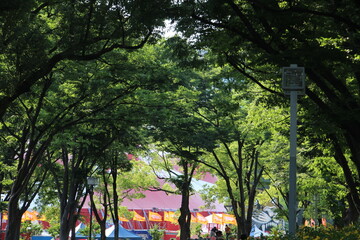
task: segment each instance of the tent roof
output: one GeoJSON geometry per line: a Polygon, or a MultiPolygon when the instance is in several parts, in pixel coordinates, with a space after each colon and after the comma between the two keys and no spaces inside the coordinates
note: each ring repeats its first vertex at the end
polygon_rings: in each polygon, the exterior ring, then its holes
{"type": "MultiPolygon", "coordinates": [[[[127,207],[129,209],[151,209],[156,208],[164,210],[178,210],[181,206],[182,195],[169,194],[162,191],[144,191],[142,192],[145,196],[145,198],[128,200],[130,199],[124,199],[122,205],[127,207]]],[[[190,210],[195,209],[201,209],[207,204],[202,199],[199,193],[200,190],[205,188],[205,186],[210,186],[214,184],[212,178],[210,174],[206,174],[207,178],[206,180],[198,180],[194,178],[192,180],[192,186],[195,190],[194,194],[190,196],[189,206],[190,210]]],[[[211,208],[205,210],[220,212],[226,211],[223,204],[219,204],[216,200],[216,202],[212,204],[211,208]]],[[[165,183],[164,180],[157,179],[161,185],[165,183]]],[[[182,173],[172,170],[180,174],[182,173]]]]}
{"type": "MultiPolygon", "coordinates": [[[[181,201],[182,195],[168,194],[162,191],[143,191],[145,198],[135,199],[124,199],[121,205],[125,206],[129,209],[151,209],[156,208],[164,210],[178,210],[181,206],[181,201]]],[[[211,207],[205,209],[202,208],[207,204],[202,199],[199,193],[196,193],[190,196],[189,207],[190,210],[196,209],[204,209],[203,211],[220,212],[226,212],[224,205],[217,202],[211,204],[211,207]]],[[[90,208],[90,204],[88,196],[84,205],[84,208],[90,208]]]]}
{"type": "MultiPolygon", "coordinates": [[[[181,206],[181,195],[169,194],[162,191],[141,191],[146,197],[139,199],[126,199],[120,204],[130,209],[150,209],[157,208],[163,210],[178,210],[181,206]]],[[[202,199],[198,192],[206,186],[212,186],[216,182],[216,178],[209,173],[205,173],[202,180],[192,179],[192,186],[196,193],[190,196],[189,207],[190,210],[197,209],[202,209],[203,211],[220,212],[226,212],[224,205],[217,202],[213,203],[210,208],[204,209],[202,208],[207,204],[202,199]]],[[[87,196],[86,203],[85,201],[84,207],[90,207],[89,197],[87,196]]],[[[164,184],[164,180],[158,179],[160,185],[164,184]]],[[[176,173],[180,174],[182,173],[174,169],[173,169],[176,173]]],[[[161,173],[166,177],[166,173],[165,171],[161,173]]]]}
{"type": "MultiPolygon", "coordinates": [[[[122,205],[127,207],[129,209],[151,209],[156,208],[166,210],[178,210],[181,206],[181,195],[167,194],[165,192],[159,191],[154,192],[152,191],[144,191],[145,198],[137,199],[131,199],[133,200],[125,199],[122,204],[122,205]]],[[[190,210],[195,209],[199,209],[203,206],[205,206],[205,202],[201,198],[200,194],[196,193],[190,196],[189,206],[190,210]]],[[[206,210],[222,212],[226,211],[223,205],[216,202],[211,209],[206,209],[206,210]]]]}
{"type": "MultiPolygon", "coordinates": [[[[126,199],[120,204],[130,209],[150,209],[157,208],[163,210],[178,210],[181,206],[181,201],[182,195],[168,194],[162,191],[142,191],[145,197],[138,199],[126,199]]],[[[217,202],[212,203],[210,208],[204,209],[202,208],[207,204],[202,199],[200,195],[197,191],[204,188],[206,184],[207,185],[211,186],[213,183],[206,181],[193,179],[192,182],[193,188],[196,190],[194,194],[190,196],[189,207],[190,210],[197,209],[203,209],[203,211],[220,212],[226,212],[224,205],[217,202]]],[[[90,207],[89,197],[87,197],[84,207],[90,207]]],[[[164,180],[158,180],[160,184],[164,184],[164,180]]],[[[208,176],[209,180],[212,181],[211,176],[208,176]]]]}
{"type": "Polygon", "coordinates": [[[264,232],[261,230],[255,225],[254,225],[250,234],[251,237],[253,237],[268,236],[269,234],[265,232],[264,232]]]}
{"type": "MultiPolygon", "coordinates": [[[[119,224],[119,233],[118,235],[120,239],[142,239],[141,237],[128,231],[119,224]]],[[[110,239],[115,237],[115,227],[114,225],[107,229],[106,230],[105,234],[106,238],[106,239],[110,239]]]]}

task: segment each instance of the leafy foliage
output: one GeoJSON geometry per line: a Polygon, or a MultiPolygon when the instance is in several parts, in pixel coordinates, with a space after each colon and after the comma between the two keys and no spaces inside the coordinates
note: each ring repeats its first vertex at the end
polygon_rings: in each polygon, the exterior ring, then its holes
{"type": "Polygon", "coordinates": [[[165,232],[163,231],[165,230],[160,229],[159,225],[157,224],[155,224],[149,231],[149,232],[151,236],[154,240],[159,240],[163,238],[165,232]]]}
{"type": "Polygon", "coordinates": [[[21,231],[20,229],[21,234],[25,235],[26,236],[33,236],[40,235],[42,231],[42,227],[41,224],[37,223],[32,223],[32,222],[28,220],[24,222],[23,222],[21,226],[21,231]]]}

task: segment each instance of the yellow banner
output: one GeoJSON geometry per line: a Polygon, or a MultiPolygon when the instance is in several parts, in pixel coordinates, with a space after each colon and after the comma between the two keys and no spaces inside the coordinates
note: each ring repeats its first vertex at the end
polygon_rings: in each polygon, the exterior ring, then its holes
{"type": "Polygon", "coordinates": [[[196,223],[198,222],[197,217],[191,214],[191,222],[196,223]]]}
{"type": "MultiPolygon", "coordinates": [[[[40,216],[40,214],[36,211],[25,211],[25,212],[22,216],[21,221],[34,221],[38,220],[40,221],[44,221],[46,220],[44,216],[40,216]]],[[[3,217],[2,215],[3,220],[8,220],[8,217],[7,212],[3,212],[3,217]]]]}
{"type": "Polygon", "coordinates": [[[128,219],[123,217],[119,217],[119,220],[123,222],[129,222],[129,220],[128,219]]]}
{"type": "Polygon", "coordinates": [[[152,221],[162,221],[162,216],[159,214],[158,213],[149,211],[149,220],[152,221]]]}
{"type": "Polygon", "coordinates": [[[25,211],[25,212],[22,216],[22,221],[34,221],[38,220],[38,213],[35,211],[25,211]]]}
{"type": "Polygon", "coordinates": [[[4,220],[8,220],[8,217],[7,212],[2,212],[2,219],[4,220]]]}
{"type": "Polygon", "coordinates": [[[206,218],[201,214],[200,213],[196,213],[197,222],[201,223],[202,224],[207,224],[208,222],[206,218]]]}
{"type": "Polygon", "coordinates": [[[164,214],[164,221],[168,221],[174,223],[176,223],[177,222],[175,214],[175,212],[169,212],[165,211],[164,214]]]}
{"type": "Polygon", "coordinates": [[[134,214],[133,220],[138,221],[145,221],[145,217],[143,217],[136,212],[134,211],[133,210],[134,214]]]}
{"type": "Polygon", "coordinates": [[[237,224],[235,216],[230,214],[222,214],[222,220],[223,224],[231,224],[235,225],[237,224]]]}
{"type": "Polygon", "coordinates": [[[212,214],[210,215],[210,219],[209,223],[222,224],[222,216],[219,214],[220,215],[216,214],[212,214]]]}

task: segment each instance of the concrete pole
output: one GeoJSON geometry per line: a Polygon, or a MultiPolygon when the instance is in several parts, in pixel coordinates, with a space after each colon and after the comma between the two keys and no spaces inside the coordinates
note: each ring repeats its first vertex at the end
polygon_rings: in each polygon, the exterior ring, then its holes
{"type": "Polygon", "coordinates": [[[296,213],[297,209],[296,202],[296,173],[297,169],[296,164],[296,159],[297,137],[297,95],[298,95],[297,91],[290,91],[290,155],[289,178],[289,235],[295,235],[296,231],[296,213]]]}

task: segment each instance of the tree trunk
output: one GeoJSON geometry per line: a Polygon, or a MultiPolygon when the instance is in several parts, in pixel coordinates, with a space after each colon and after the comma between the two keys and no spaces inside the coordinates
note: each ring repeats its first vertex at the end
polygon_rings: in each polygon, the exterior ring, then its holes
{"type": "Polygon", "coordinates": [[[66,207],[62,208],[60,211],[60,234],[59,239],[62,240],[68,240],[70,230],[76,223],[77,218],[77,214],[75,214],[77,211],[77,203],[73,201],[72,201],[67,202],[66,207]]]}
{"type": "Polygon", "coordinates": [[[71,233],[70,239],[72,240],[76,240],[76,235],[75,231],[76,227],[74,224],[72,227],[71,225],[71,231],[70,229],[71,233]]]}
{"type": "MultiPolygon", "coordinates": [[[[105,216],[103,219],[98,218],[98,216],[96,216],[96,220],[100,226],[100,240],[106,240],[105,231],[106,233],[106,210],[104,210],[105,216]]],[[[95,207],[93,210],[95,215],[98,215],[98,212],[95,207]]]]}
{"type": "MultiPolygon", "coordinates": [[[[48,144],[52,140],[48,139],[38,150],[34,151],[36,144],[32,141],[27,145],[22,146],[27,149],[27,152],[22,154],[21,158],[17,166],[18,170],[16,177],[12,185],[8,205],[8,223],[6,233],[5,240],[15,240],[19,239],[20,235],[21,219],[22,215],[28,208],[36,193],[31,193],[30,195],[30,190],[26,188],[29,184],[30,179],[35,171],[35,167],[40,161],[44,150],[48,144]],[[22,195],[27,195],[27,201],[22,203],[23,206],[19,210],[19,200],[22,195]]],[[[42,181],[37,184],[41,185],[42,181]]],[[[39,191],[36,188],[35,191],[39,191]]]]}
{"type": "Polygon", "coordinates": [[[347,198],[349,204],[349,208],[347,212],[343,215],[344,224],[349,224],[355,222],[359,218],[360,214],[359,210],[360,204],[360,199],[359,194],[357,188],[356,180],[353,178],[353,174],[351,170],[347,160],[343,153],[343,152],[336,136],[332,135],[331,137],[335,152],[335,156],[334,157],[336,161],[341,167],[343,171],[345,178],[346,183],[349,189],[349,194],[347,198]]]}
{"type": "Polygon", "coordinates": [[[60,224],[60,228],[59,239],[62,240],[67,240],[68,238],[68,237],[70,230],[69,225],[67,223],[67,219],[65,219],[61,218],[60,224]]]}
{"type": "Polygon", "coordinates": [[[67,216],[69,215],[69,211],[65,211],[67,210],[63,211],[62,212],[60,220],[60,228],[59,239],[62,240],[68,240],[68,236],[69,236],[71,226],[70,226],[68,217],[67,216]]]}
{"type": "Polygon", "coordinates": [[[178,220],[180,227],[180,240],[188,240],[190,237],[190,230],[191,214],[189,208],[189,190],[182,189],[182,200],[180,210],[180,215],[178,219],[178,220]]]}
{"type": "Polygon", "coordinates": [[[344,213],[343,217],[343,221],[345,225],[355,224],[359,218],[359,210],[358,210],[356,205],[353,200],[353,198],[351,194],[348,194],[347,197],[346,197],[349,204],[349,206],[345,213],[344,213]]]}
{"type": "Polygon", "coordinates": [[[20,238],[20,234],[21,220],[23,214],[27,209],[29,205],[30,204],[23,205],[22,209],[19,209],[19,201],[21,194],[23,194],[24,190],[24,186],[27,184],[28,180],[26,180],[26,173],[25,176],[23,171],[19,171],[18,175],[13,184],[11,190],[10,197],[8,203],[8,220],[5,238],[5,240],[17,240],[20,238]]]}
{"type": "Polygon", "coordinates": [[[180,227],[180,240],[188,240],[190,237],[190,232],[191,214],[189,208],[190,187],[192,175],[193,172],[189,174],[189,169],[186,161],[182,162],[184,178],[183,181],[181,185],[182,201],[181,199],[180,215],[178,219],[180,227]]]}
{"type": "Polygon", "coordinates": [[[248,237],[250,234],[252,226],[252,222],[253,208],[254,204],[255,194],[252,194],[254,195],[249,197],[249,201],[248,205],[247,214],[246,218],[244,222],[244,228],[245,230],[244,235],[245,233],[248,237]]]}
{"type": "Polygon", "coordinates": [[[23,212],[21,212],[18,208],[18,200],[14,199],[10,199],[8,207],[8,224],[7,226],[5,240],[17,240],[20,238],[20,234],[21,220],[23,212]]]}
{"type": "MultiPolygon", "coordinates": [[[[110,211],[112,208],[112,219],[115,225],[114,234],[115,234],[114,239],[114,240],[118,240],[119,238],[119,196],[117,192],[117,186],[118,166],[118,162],[119,160],[117,155],[115,153],[113,160],[111,168],[111,173],[113,180],[112,184],[113,192],[113,205],[109,205],[110,207],[110,211]]],[[[110,196],[109,198],[109,204],[111,201],[110,196]]]]}
{"type": "Polygon", "coordinates": [[[360,136],[359,131],[360,133],[360,128],[359,123],[354,123],[349,126],[350,125],[346,125],[347,127],[347,129],[345,129],[346,133],[345,134],[345,138],[348,144],[349,148],[351,152],[351,161],[355,163],[357,170],[359,178],[360,176],[360,136]]]}
{"type": "Polygon", "coordinates": [[[118,240],[119,238],[119,221],[115,221],[114,224],[115,224],[114,233],[114,240],[118,240]]]}
{"type": "MultiPolygon", "coordinates": [[[[240,221],[238,224],[238,228],[240,231],[240,235],[244,235],[248,236],[245,223],[246,215],[246,206],[245,195],[244,180],[243,167],[244,163],[243,154],[243,140],[238,139],[237,142],[238,151],[237,162],[238,166],[233,159],[233,163],[235,170],[236,168],[237,179],[237,183],[239,191],[240,198],[240,202],[238,202],[238,205],[240,209],[240,221]]],[[[232,159],[231,151],[228,145],[224,144],[227,150],[228,154],[232,159]]]]}
{"type": "Polygon", "coordinates": [[[107,229],[102,229],[101,227],[100,232],[100,239],[102,240],[106,240],[106,234],[105,236],[106,231],[105,230],[107,229]]]}
{"type": "Polygon", "coordinates": [[[108,212],[107,196],[106,194],[102,194],[104,203],[103,206],[104,215],[102,219],[97,208],[94,202],[93,195],[94,194],[90,194],[90,199],[92,206],[92,212],[95,216],[96,221],[100,226],[100,240],[106,240],[105,231],[106,233],[107,210],[108,212]]]}

